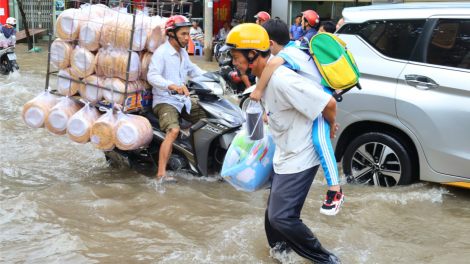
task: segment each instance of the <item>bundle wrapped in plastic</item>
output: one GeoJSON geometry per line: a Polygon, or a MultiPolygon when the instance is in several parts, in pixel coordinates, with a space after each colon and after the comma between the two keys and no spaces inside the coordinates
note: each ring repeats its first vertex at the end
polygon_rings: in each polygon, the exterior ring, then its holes
{"type": "Polygon", "coordinates": [[[45,119],[49,110],[57,104],[57,100],[55,96],[48,91],[44,91],[37,96],[33,99],[27,102],[24,106],[22,113],[22,117],[23,121],[28,127],[33,128],[38,128],[43,127],[45,119]]]}
{"type": "MultiPolygon", "coordinates": [[[[111,46],[115,48],[123,48],[128,49],[131,42],[131,37],[133,21],[133,14],[129,14],[121,12],[122,11],[116,12],[107,13],[104,23],[101,36],[100,43],[105,47],[111,46]],[[108,14],[113,14],[109,17],[108,14]]],[[[147,32],[143,25],[144,19],[144,15],[141,11],[136,12],[135,25],[132,42],[132,50],[139,51],[143,50],[145,48],[147,40],[147,32]]]]}
{"type": "Polygon", "coordinates": [[[74,74],[81,78],[84,78],[95,73],[96,66],[96,62],[95,55],[88,50],[84,48],[78,46],[73,50],[72,55],[72,60],[70,61],[70,65],[74,74]]]}
{"type": "MultiPolygon", "coordinates": [[[[122,104],[125,99],[124,97],[125,87],[125,81],[119,78],[109,78],[104,82],[104,86],[108,88],[113,90],[113,91],[105,90],[103,91],[103,95],[105,99],[109,102],[118,104],[122,104]],[[115,91],[119,91],[117,92],[113,92],[115,91]],[[117,93],[120,92],[122,93],[117,93]]],[[[130,93],[140,90],[142,90],[145,88],[144,83],[142,80],[135,80],[137,81],[128,82],[128,88],[127,92],[130,93]]]]}
{"type": "MultiPolygon", "coordinates": [[[[102,49],[98,52],[96,60],[97,66],[97,75],[101,77],[104,76],[110,78],[117,77],[122,79],[126,79],[127,66],[129,58],[129,53],[124,49],[115,49],[109,48],[107,49],[102,49]]],[[[131,52],[131,59],[129,71],[129,81],[134,81],[138,79],[141,73],[141,64],[139,56],[136,52],[131,52]]]]}
{"type": "Polygon", "coordinates": [[[100,47],[99,38],[100,40],[100,35],[102,32],[102,18],[96,18],[94,19],[89,21],[81,25],[80,29],[79,38],[80,45],[90,51],[97,51],[100,47]]]}
{"type": "Polygon", "coordinates": [[[86,20],[91,20],[95,18],[101,18],[105,17],[105,16],[110,9],[105,5],[103,4],[97,4],[91,5],[88,3],[81,5],[80,8],[82,11],[82,13],[86,20]]]}
{"type": "Polygon", "coordinates": [[[155,51],[163,42],[164,36],[160,25],[161,21],[161,17],[159,16],[155,16],[151,17],[147,17],[145,20],[144,24],[147,31],[147,36],[146,49],[151,52],[155,52],[155,51]]]}
{"type": "Polygon", "coordinates": [[[163,39],[162,39],[161,43],[163,44],[166,40],[167,36],[166,38],[165,31],[165,27],[166,23],[169,18],[163,17],[161,17],[160,22],[160,27],[162,34],[163,39]]]}
{"type": "Polygon", "coordinates": [[[238,190],[247,191],[251,192],[266,188],[270,186],[270,182],[269,180],[273,164],[273,158],[276,146],[268,127],[266,126],[264,130],[264,138],[256,141],[246,142],[246,135],[247,131],[245,127],[236,135],[226,154],[221,174],[224,178],[238,190]]]}
{"type": "Polygon", "coordinates": [[[105,79],[103,78],[98,77],[95,75],[91,75],[82,80],[82,81],[88,83],[86,84],[80,83],[79,86],[79,92],[82,98],[87,101],[90,102],[96,103],[103,98],[103,89],[99,88],[104,86],[104,83],[105,79]],[[95,85],[100,87],[96,87],[92,85],[95,85]]]}
{"type": "Polygon", "coordinates": [[[78,38],[81,46],[91,51],[97,51],[100,47],[100,38],[102,31],[102,26],[105,20],[105,16],[106,12],[109,8],[101,4],[93,5],[85,4],[80,7],[82,11],[84,19],[80,26],[80,30],[78,38]]]}
{"type": "Polygon", "coordinates": [[[149,68],[151,58],[153,54],[149,52],[145,52],[141,53],[141,70],[142,72],[140,78],[143,79],[147,79],[147,76],[149,68]]]}
{"type": "Polygon", "coordinates": [[[72,80],[71,79],[79,80],[78,79],[80,78],[74,74],[73,73],[70,68],[65,68],[67,69],[60,70],[58,74],[59,76],[66,77],[67,79],[59,77],[57,81],[57,89],[61,94],[65,95],[72,96],[78,93],[78,91],[79,83],[72,80]]]}
{"type": "Polygon", "coordinates": [[[82,15],[82,10],[78,9],[71,8],[66,10],[61,13],[57,19],[56,24],[56,35],[60,38],[66,41],[70,41],[78,39],[79,29],[81,24],[84,20],[83,13],[82,15]]]}
{"type": "Polygon", "coordinates": [[[51,53],[50,55],[51,63],[54,67],[62,69],[66,69],[70,64],[70,60],[73,49],[72,44],[63,40],[59,38],[58,37],[51,45],[51,53]]]}
{"type": "Polygon", "coordinates": [[[99,149],[105,151],[110,151],[114,149],[115,145],[113,132],[115,127],[117,116],[113,113],[113,109],[104,108],[100,108],[101,111],[106,111],[106,113],[101,116],[92,126],[90,134],[91,141],[94,146],[99,149]]]}
{"type": "Polygon", "coordinates": [[[76,102],[67,97],[63,97],[59,99],[59,103],[49,110],[46,116],[45,121],[45,126],[47,130],[53,134],[58,135],[62,135],[66,133],[67,124],[69,119],[77,112],[80,110],[80,105],[76,102]]]}
{"type": "Polygon", "coordinates": [[[83,108],[77,112],[68,120],[66,132],[70,140],[77,143],[84,144],[90,141],[90,134],[91,128],[93,124],[100,116],[99,112],[93,107],[88,104],[90,103],[80,100],[85,104],[83,108]]]}
{"type": "Polygon", "coordinates": [[[143,146],[148,145],[152,141],[153,135],[153,130],[151,125],[149,121],[144,117],[136,115],[127,115],[121,112],[118,112],[117,117],[117,122],[114,130],[114,134],[115,143],[118,148],[122,150],[134,150],[143,146]]]}

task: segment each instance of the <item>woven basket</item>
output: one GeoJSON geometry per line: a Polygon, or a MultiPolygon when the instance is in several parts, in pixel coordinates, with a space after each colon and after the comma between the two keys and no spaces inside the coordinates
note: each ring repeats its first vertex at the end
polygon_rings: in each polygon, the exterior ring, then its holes
{"type": "Polygon", "coordinates": [[[57,38],[51,45],[51,63],[54,67],[62,69],[64,69],[68,68],[70,64],[70,60],[73,49],[72,47],[72,43],[66,42],[64,40],[57,38]]]}
{"type": "Polygon", "coordinates": [[[84,48],[78,48],[74,49],[71,55],[72,60],[71,61],[71,68],[74,74],[80,78],[84,78],[95,73],[96,64],[96,60],[94,54],[84,48]]]}
{"type": "Polygon", "coordinates": [[[60,99],[62,101],[48,111],[45,120],[45,126],[47,130],[56,135],[62,135],[66,133],[67,124],[69,119],[77,112],[80,110],[79,104],[72,100],[64,97],[60,99]]]}
{"type": "Polygon", "coordinates": [[[47,92],[43,92],[31,100],[24,105],[22,113],[22,117],[23,121],[28,127],[33,128],[38,128],[43,127],[46,115],[47,115],[48,111],[52,108],[57,104],[57,100],[54,95],[47,92]]]}
{"type": "MultiPolygon", "coordinates": [[[[103,89],[91,85],[80,83],[79,86],[79,92],[81,96],[84,100],[89,102],[98,103],[98,101],[102,100],[103,96],[103,89]]],[[[104,79],[100,78],[95,75],[91,75],[82,80],[82,81],[102,87],[104,86],[104,79]]]]}
{"type": "Polygon", "coordinates": [[[66,10],[61,13],[57,19],[56,24],[56,35],[61,39],[69,41],[76,40],[78,37],[80,26],[83,20],[83,18],[81,10],[72,8],[66,10]]]}
{"type": "Polygon", "coordinates": [[[67,130],[66,132],[70,140],[77,143],[84,144],[90,141],[90,136],[91,128],[93,124],[99,117],[99,112],[95,108],[84,105],[86,106],[73,115],[69,120],[67,124],[67,130]]]}
{"type": "Polygon", "coordinates": [[[59,71],[58,75],[64,77],[69,78],[69,80],[62,78],[58,77],[57,84],[57,89],[61,94],[65,95],[72,96],[78,93],[79,83],[74,81],[70,80],[70,78],[77,80],[78,79],[79,81],[79,77],[74,74],[73,73],[70,68],[65,68],[67,69],[61,70],[59,71]]]}

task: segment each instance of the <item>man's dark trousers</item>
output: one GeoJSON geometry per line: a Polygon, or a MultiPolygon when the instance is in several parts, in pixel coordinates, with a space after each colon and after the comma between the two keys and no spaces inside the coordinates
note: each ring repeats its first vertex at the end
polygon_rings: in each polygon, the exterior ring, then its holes
{"type": "Polygon", "coordinates": [[[273,173],[272,179],[272,184],[265,217],[265,229],[268,241],[270,246],[282,245],[284,242],[298,254],[303,257],[319,263],[329,263],[331,253],[324,249],[316,237],[302,221],[300,218],[300,214],[310,188],[319,167],[319,165],[301,172],[292,174],[281,174],[273,173]]]}

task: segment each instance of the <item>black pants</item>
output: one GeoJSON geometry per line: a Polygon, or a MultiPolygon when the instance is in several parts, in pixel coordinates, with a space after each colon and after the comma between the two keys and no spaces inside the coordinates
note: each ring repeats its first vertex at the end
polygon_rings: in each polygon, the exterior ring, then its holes
{"type": "Polygon", "coordinates": [[[268,207],[265,214],[265,229],[269,245],[273,248],[277,245],[281,245],[285,243],[295,251],[299,255],[310,260],[320,263],[335,263],[336,256],[324,249],[316,237],[305,224],[303,224],[300,218],[300,214],[310,188],[319,166],[314,167],[298,173],[292,174],[279,174],[273,173],[271,190],[268,202],[268,207]]]}

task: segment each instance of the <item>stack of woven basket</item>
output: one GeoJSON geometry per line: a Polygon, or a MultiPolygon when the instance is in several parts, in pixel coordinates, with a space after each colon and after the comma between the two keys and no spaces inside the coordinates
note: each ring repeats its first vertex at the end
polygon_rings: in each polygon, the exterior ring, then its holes
{"type": "Polygon", "coordinates": [[[138,90],[145,90],[149,84],[134,83],[140,79],[146,80],[152,55],[155,50],[166,40],[163,33],[164,25],[167,19],[156,16],[150,17],[139,11],[134,14],[129,14],[125,8],[115,8],[111,9],[101,4],[92,5],[85,4],[77,8],[66,9],[58,18],[56,25],[56,33],[60,38],[54,41],[51,47],[51,64],[60,69],[59,75],[63,77],[58,80],[58,91],[65,95],[72,96],[78,93],[85,101],[97,103],[98,101],[105,100],[109,102],[122,104],[125,100],[124,95],[127,91],[130,96],[138,90]],[[103,83],[108,79],[112,79],[108,84],[113,87],[111,91],[99,87],[111,88],[103,83]],[[86,83],[77,84],[74,80],[82,81],[86,83]],[[125,79],[129,80],[126,91],[125,79]]]}
{"type": "Polygon", "coordinates": [[[110,151],[116,147],[122,150],[134,150],[150,143],[153,137],[153,130],[148,120],[141,116],[124,114],[121,110],[117,114],[114,107],[96,109],[93,103],[107,102],[119,109],[126,101],[125,94],[132,94],[151,88],[150,84],[146,81],[152,54],[166,39],[163,32],[166,19],[158,16],[150,17],[139,11],[135,14],[128,14],[125,8],[117,8],[111,9],[104,5],[85,4],[68,9],[61,13],[56,22],[56,33],[58,37],[52,44],[50,50],[51,64],[58,69],[57,91],[64,96],[58,99],[49,91],[43,92],[24,105],[22,117],[24,122],[28,127],[35,128],[45,127],[53,135],[67,135],[71,141],[83,144],[91,141],[96,148],[105,151],[110,151]],[[75,98],[81,98],[79,103],[75,98]]]}

